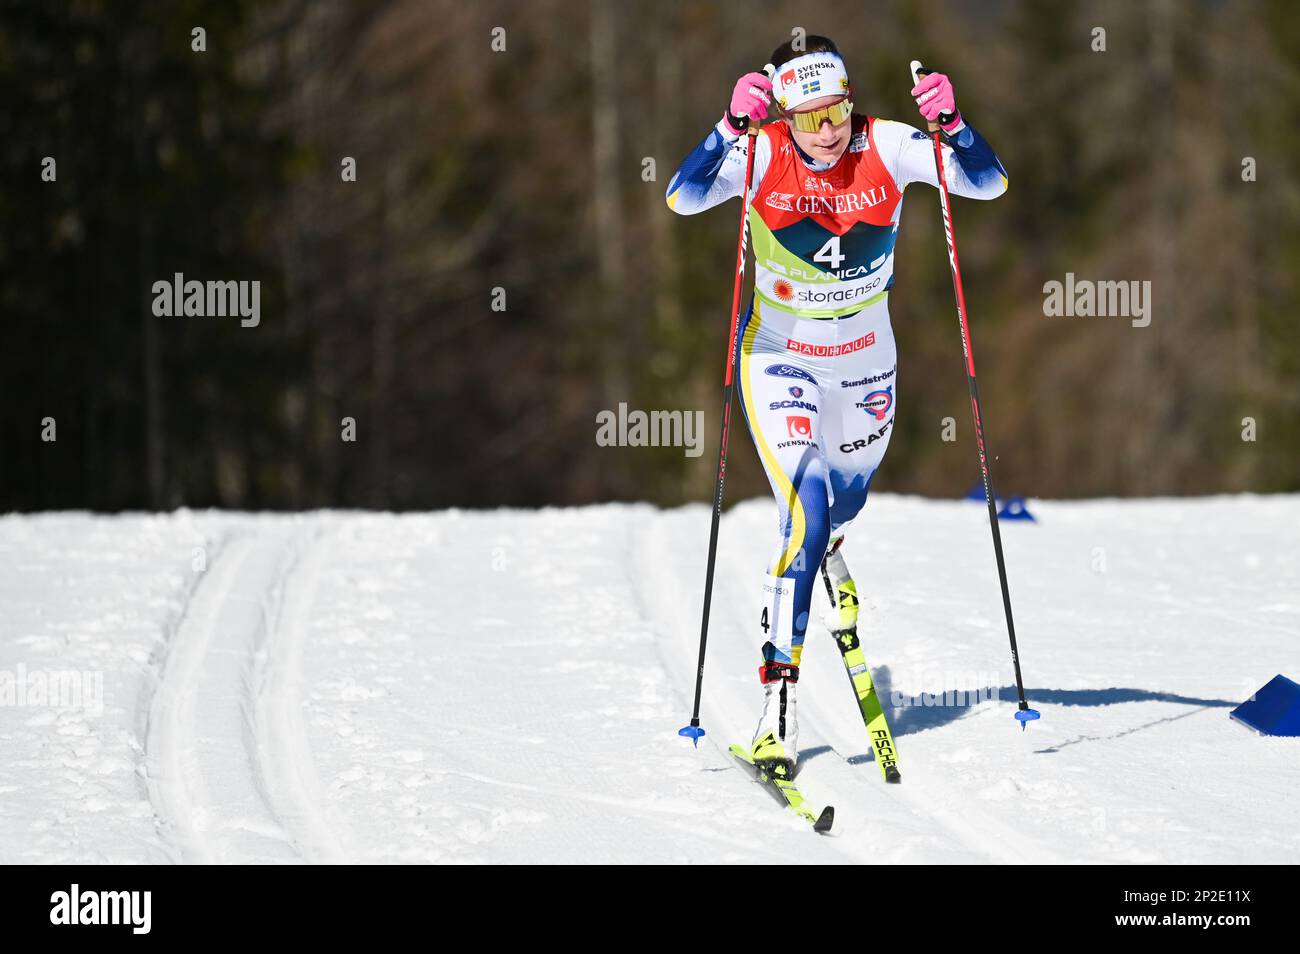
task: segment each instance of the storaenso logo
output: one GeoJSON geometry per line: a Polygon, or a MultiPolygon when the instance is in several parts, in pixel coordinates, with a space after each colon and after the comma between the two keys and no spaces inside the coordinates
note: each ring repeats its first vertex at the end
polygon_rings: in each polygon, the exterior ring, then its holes
{"type": "Polygon", "coordinates": [[[151,929],[151,891],[93,891],[81,892],[78,884],[72,883],[70,891],[55,891],[51,896],[50,922],[54,925],[74,926],[79,925],[131,925],[133,934],[149,934],[151,929]]]}
{"type": "Polygon", "coordinates": [[[154,299],[152,309],[154,315],[160,317],[216,317],[239,316],[241,327],[257,327],[260,322],[260,281],[185,281],[183,273],[177,272],[171,282],[160,280],[152,284],[154,299]]]}
{"type": "Polygon", "coordinates": [[[620,402],[617,412],[603,409],[596,414],[597,431],[596,438],[597,446],[684,446],[686,457],[699,457],[703,450],[702,444],[704,412],[628,410],[626,403],[620,402]]]}

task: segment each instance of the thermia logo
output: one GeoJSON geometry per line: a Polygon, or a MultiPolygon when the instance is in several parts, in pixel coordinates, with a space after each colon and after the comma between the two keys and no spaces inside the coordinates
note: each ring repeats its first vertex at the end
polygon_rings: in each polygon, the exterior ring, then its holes
{"type": "Polygon", "coordinates": [[[130,925],[134,934],[149,934],[151,929],[151,891],[93,891],[81,892],[78,884],[74,883],[69,891],[57,891],[51,895],[50,922],[55,925],[130,925]]]}

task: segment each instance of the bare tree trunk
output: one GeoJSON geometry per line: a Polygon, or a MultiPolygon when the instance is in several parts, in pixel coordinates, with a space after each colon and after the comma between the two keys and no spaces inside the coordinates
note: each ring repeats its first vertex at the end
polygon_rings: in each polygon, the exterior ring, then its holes
{"type": "MultiPolygon", "coordinates": [[[[658,180],[651,188],[649,197],[652,250],[654,266],[654,299],[657,330],[668,346],[676,345],[683,326],[683,315],[675,222],[666,207],[663,198],[675,158],[668,154],[666,131],[671,127],[681,105],[681,67],[680,40],[675,34],[677,24],[675,16],[671,21],[658,20],[655,41],[651,45],[656,52],[655,73],[655,101],[653,146],[658,180]]],[[[660,8],[676,13],[677,4],[660,4],[660,8]]]]}
{"type": "MultiPolygon", "coordinates": [[[[647,198],[653,271],[654,339],[650,347],[650,371],[657,376],[677,380],[676,393],[686,398],[690,409],[707,406],[707,398],[700,380],[684,380],[692,371],[685,349],[688,336],[683,313],[681,272],[677,241],[679,223],[667,207],[663,197],[676,160],[668,151],[667,132],[673,125],[681,105],[682,56],[677,3],[670,0],[657,5],[660,15],[655,17],[656,34],[650,47],[656,52],[654,78],[655,99],[653,147],[658,179],[651,186],[647,198]]],[[[664,488],[673,500],[690,495],[697,468],[683,467],[677,471],[675,485],[664,488]]]]}
{"type": "MultiPolygon", "coordinates": [[[[165,451],[162,412],[160,349],[158,334],[158,317],[153,315],[147,291],[155,280],[153,226],[147,217],[142,217],[139,227],[139,265],[138,286],[141,290],[140,310],[145,409],[145,471],[148,493],[148,506],[156,511],[164,506],[164,455],[165,451]]],[[[137,124],[135,136],[135,158],[138,176],[143,180],[146,174],[147,133],[137,124]]],[[[137,99],[143,115],[144,95],[137,99]]]]}
{"type": "Polygon", "coordinates": [[[590,0],[590,42],[592,97],[592,163],[594,178],[592,186],[593,231],[600,288],[600,308],[609,310],[596,319],[603,332],[605,402],[610,402],[623,382],[623,359],[619,346],[622,338],[614,324],[619,320],[612,306],[620,299],[625,278],[620,178],[619,174],[618,55],[614,4],[606,0],[590,0]]]}
{"type": "Polygon", "coordinates": [[[1152,413],[1139,438],[1140,446],[1130,465],[1130,490],[1147,496],[1156,488],[1166,492],[1180,490],[1169,482],[1177,478],[1179,468],[1173,455],[1155,452],[1156,446],[1171,450],[1180,428],[1175,359],[1172,349],[1174,324],[1179,319],[1176,245],[1178,238],[1177,126],[1174,120],[1174,45],[1175,17],[1171,0],[1155,0],[1148,9],[1151,41],[1148,88],[1150,101],[1160,105],[1151,114],[1151,140],[1157,144],[1156,162],[1152,163],[1151,206],[1149,225],[1151,276],[1150,325],[1144,329],[1133,329],[1135,334],[1149,334],[1152,339],[1142,353],[1146,354],[1146,367],[1138,380],[1152,413]]]}
{"type": "MultiPolygon", "coordinates": [[[[395,299],[392,293],[392,283],[396,270],[393,264],[396,251],[396,211],[403,194],[401,170],[391,165],[383,174],[379,256],[374,272],[378,286],[371,295],[372,321],[372,395],[371,418],[368,422],[371,472],[371,504],[382,508],[391,506],[392,473],[392,440],[393,386],[395,362],[395,299]]],[[[386,150],[387,155],[393,155],[393,150],[386,150]]]]}
{"type": "MultiPolygon", "coordinates": [[[[1257,283],[1259,254],[1256,219],[1260,212],[1258,201],[1258,183],[1241,181],[1241,166],[1237,165],[1232,190],[1241,189],[1241,196],[1230,206],[1235,210],[1238,240],[1235,244],[1236,262],[1233,271],[1233,347],[1232,378],[1252,403],[1262,394],[1258,383],[1267,378],[1261,360],[1257,283]]],[[[1266,46],[1259,34],[1260,28],[1250,16],[1238,8],[1225,18],[1231,26],[1231,68],[1226,71],[1228,81],[1222,87],[1233,92],[1226,108],[1228,141],[1234,143],[1248,142],[1242,117],[1259,98],[1261,87],[1258,66],[1252,61],[1251,50],[1266,46]]],[[[1241,489],[1253,488],[1261,475],[1260,454],[1247,452],[1237,454],[1238,465],[1232,469],[1234,482],[1241,489]]],[[[1229,162],[1239,164],[1244,157],[1228,154],[1229,162]]]]}

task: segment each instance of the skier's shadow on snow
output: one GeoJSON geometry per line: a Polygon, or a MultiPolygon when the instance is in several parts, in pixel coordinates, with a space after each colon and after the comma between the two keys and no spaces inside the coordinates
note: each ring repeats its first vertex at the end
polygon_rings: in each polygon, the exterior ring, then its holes
{"type": "MultiPolygon", "coordinates": [[[[932,693],[894,697],[888,666],[873,669],[873,679],[878,693],[885,705],[893,735],[897,737],[940,727],[966,716],[976,705],[993,700],[1014,702],[1018,697],[1015,686],[989,687],[962,693],[932,693]]],[[[1236,707],[1235,701],[1184,696],[1176,693],[1134,688],[1112,687],[1103,689],[1025,689],[1031,705],[1048,704],[1067,706],[1102,706],[1128,702],[1161,701],[1202,708],[1236,707]]],[[[1192,714],[1186,713],[1154,720],[1118,734],[1124,734],[1192,714]]],[[[1082,737],[1037,751],[1050,754],[1077,742],[1086,741],[1091,737],[1082,737]]],[[[850,764],[869,763],[875,759],[870,752],[847,758],[850,764]]],[[[830,747],[817,747],[800,757],[815,756],[830,747]]]]}

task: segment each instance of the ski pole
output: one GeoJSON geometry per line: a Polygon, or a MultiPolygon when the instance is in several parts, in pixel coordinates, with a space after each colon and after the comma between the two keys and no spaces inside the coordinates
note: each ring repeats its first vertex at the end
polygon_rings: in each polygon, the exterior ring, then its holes
{"type": "MultiPolygon", "coordinates": [[[[759,123],[750,119],[747,130],[747,158],[743,192],[728,348],[724,378],[719,456],[705,577],[701,627],[692,718],[688,726],[681,728],[678,734],[691,739],[695,747],[706,732],[700,725],[700,710],[705,659],[720,518],[723,502],[730,413],[734,389],[736,340],[742,292],[746,249],[747,221],[759,123]]],[[[770,77],[774,74],[775,68],[769,64],[762,70],[770,77]]]]}
{"type": "MultiPolygon", "coordinates": [[[[935,122],[928,122],[928,128],[932,135],[942,213],[961,333],[967,381],[995,554],[1019,700],[1016,717],[1024,731],[1028,721],[1039,719],[1041,713],[1029,707],[1026,700],[1019,660],[989,457],[984,435],[968,318],[959,266],[950,202],[941,147],[940,126],[951,122],[953,118],[950,113],[941,113],[935,122]]],[[[914,84],[931,71],[924,68],[919,60],[912,60],[910,66],[914,84]]]]}

